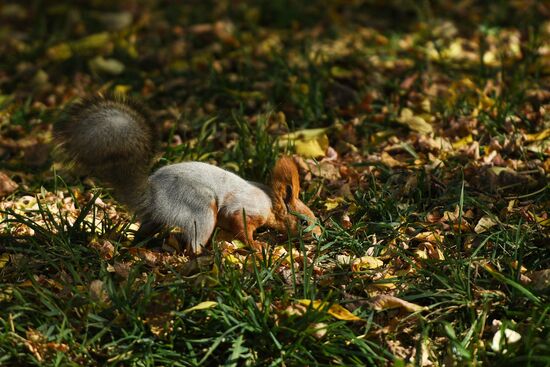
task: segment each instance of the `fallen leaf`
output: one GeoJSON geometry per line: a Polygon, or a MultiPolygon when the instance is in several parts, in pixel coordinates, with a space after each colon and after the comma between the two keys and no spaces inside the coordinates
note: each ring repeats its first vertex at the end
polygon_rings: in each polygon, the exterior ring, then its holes
{"type": "Polygon", "coordinates": [[[550,291],[550,269],[542,269],[544,270],[533,271],[528,274],[529,277],[532,281],[531,286],[535,291],[545,292],[550,291]]]}
{"type": "Polygon", "coordinates": [[[504,355],[507,351],[506,349],[502,349],[503,346],[515,343],[521,339],[521,335],[515,331],[507,328],[501,329],[496,332],[493,337],[491,345],[491,349],[496,352],[502,352],[504,355]]]}
{"type": "Polygon", "coordinates": [[[437,246],[429,242],[425,242],[420,244],[414,252],[417,257],[421,259],[444,260],[446,259],[443,253],[437,246]]]}
{"type": "Polygon", "coordinates": [[[401,299],[390,295],[379,295],[375,297],[369,301],[375,310],[379,311],[397,308],[401,308],[409,312],[418,312],[428,310],[428,307],[418,305],[401,299]]]}
{"type": "Polygon", "coordinates": [[[539,141],[544,140],[549,137],[550,137],[550,128],[549,128],[540,132],[532,134],[525,134],[525,140],[528,142],[539,141]]]}
{"type": "Polygon", "coordinates": [[[405,167],[406,163],[399,161],[392,157],[389,153],[385,152],[382,152],[380,158],[382,163],[388,167],[390,168],[401,167],[405,167]]]}
{"type": "Polygon", "coordinates": [[[90,60],[89,63],[90,70],[96,73],[102,73],[112,75],[118,75],[122,73],[125,69],[125,65],[119,61],[115,59],[111,58],[104,58],[101,56],[97,56],[90,60]]]}
{"type": "MultiPolygon", "coordinates": [[[[337,304],[333,304],[328,308],[327,313],[340,320],[351,321],[361,321],[362,319],[352,313],[343,307],[337,304]]],[[[317,300],[313,301],[306,299],[299,299],[298,302],[303,305],[306,306],[312,305],[312,309],[319,310],[326,308],[327,302],[317,300]]]]}
{"type": "Polygon", "coordinates": [[[16,183],[8,177],[5,173],[1,172],[0,173],[0,197],[4,197],[14,192],[18,187],[17,183],[16,183]]]}
{"type": "Polygon", "coordinates": [[[485,215],[479,220],[474,229],[475,232],[479,234],[482,233],[486,231],[497,224],[499,223],[489,215],[485,215]]]}
{"type": "Polygon", "coordinates": [[[330,197],[332,198],[327,198],[327,199],[324,204],[326,210],[329,211],[334,209],[338,207],[341,203],[345,202],[345,199],[342,197],[330,197]]]}
{"type": "Polygon", "coordinates": [[[408,126],[412,130],[418,132],[422,134],[428,134],[433,132],[433,127],[421,117],[414,114],[412,110],[408,108],[404,108],[401,112],[400,118],[396,118],[398,123],[408,126]]]}
{"type": "Polygon", "coordinates": [[[454,149],[459,149],[468,145],[473,142],[473,138],[471,134],[470,134],[465,137],[451,144],[454,149]]]}
{"type": "Polygon", "coordinates": [[[9,261],[9,254],[7,253],[2,253],[0,256],[0,269],[4,268],[6,266],[9,261]]]}
{"type": "Polygon", "coordinates": [[[384,265],[383,261],[378,258],[371,256],[363,256],[363,257],[353,260],[352,265],[352,271],[357,272],[362,272],[371,269],[375,269],[380,267],[384,265]]]}
{"type": "Polygon", "coordinates": [[[312,335],[318,340],[322,339],[326,334],[327,332],[328,325],[325,323],[312,323],[308,329],[312,330],[312,335]]]}
{"type": "Polygon", "coordinates": [[[109,297],[107,292],[102,281],[96,279],[91,282],[89,288],[90,298],[95,301],[97,302],[106,303],[109,301],[109,297]]]}
{"type": "Polygon", "coordinates": [[[296,153],[306,158],[316,158],[325,156],[327,148],[329,147],[329,142],[326,128],[320,128],[316,129],[306,129],[293,132],[279,137],[278,142],[278,146],[285,147],[289,145],[293,145],[296,153]]]}
{"type": "Polygon", "coordinates": [[[188,313],[199,310],[204,310],[214,308],[218,303],[214,301],[205,301],[198,304],[183,311],[183,313],[188,313]]]}

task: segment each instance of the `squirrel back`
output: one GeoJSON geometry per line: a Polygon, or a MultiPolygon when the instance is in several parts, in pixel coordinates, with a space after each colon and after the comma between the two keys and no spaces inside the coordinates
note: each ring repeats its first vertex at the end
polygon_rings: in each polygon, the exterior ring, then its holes
{"type": "Polygon", "coordinates": [[[101,180],[113,188],[118,199],[134,210],[139,211],[141,206],[146,205],[147,197],[147,182],[157,149],[158,138],[156,129],[144,108],[131,100],[127,100],[122,97],[100,96],[87,98],[70,106],[54,128],[54,136],[56,141],[72,162],[87,173],[101,180]]]}

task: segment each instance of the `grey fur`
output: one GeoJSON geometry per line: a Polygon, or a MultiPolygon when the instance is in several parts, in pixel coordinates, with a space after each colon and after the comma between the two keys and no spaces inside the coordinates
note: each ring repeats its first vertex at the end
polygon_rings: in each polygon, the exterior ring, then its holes
{"type": "Polygon", "coordinates": [[[268,191],[261,188],[261,184],[249,182],[230,172],[209,164],[198,162],[186,162],[163,167],[156,171],[149,179],[149,213],[153,222],[160,221],[169,225],[182,228],[185,240],[196,250],[202,245],[206,244],[215,227],[218,214],[225,217],[236,214],[238,215],[245,210],[247,215],[258,216],[267,219],[267,214],[271,209],[271,201],[268,191]],[[213,206],[217,211],[213,211],[213,206]]]}
{"type": "Polygon", "coordinates": [[[66,117],[55,126],[55,138],[73,161],[90,173],[113,187],[117,198],[135,212],[143,223],[135,238],[140,240],[153,234],[163,226],[179,226],[182,230],[185,241],[196,253],[208,241],[216,225],[218,216],[228,217],[241,214],[245,209],[247,215],[258,216],[265,220],[271,209],[270,189],[263,185],[247,181],[232,173],[218,167],[198,162],[187,162],[163,167],[149,177],[156,146],[156,131],[149,118],[133,102],[110,97],[101,96],[82,101],[71,107],[66,117]]]}

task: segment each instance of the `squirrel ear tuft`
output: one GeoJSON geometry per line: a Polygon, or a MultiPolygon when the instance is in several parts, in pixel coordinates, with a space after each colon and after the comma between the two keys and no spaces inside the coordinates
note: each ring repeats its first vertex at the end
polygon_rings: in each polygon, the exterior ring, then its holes
{"type": "Polygon", "coordinates": [[[283,185],[287,185],[291,186],[293,196],[297,197],[299,190],[299,179],[298,170],[296,165],[292,158],[288,156],[283,156],[279,158],[275,164],[272,175],[273,185],[276,186],[283,185]]]}

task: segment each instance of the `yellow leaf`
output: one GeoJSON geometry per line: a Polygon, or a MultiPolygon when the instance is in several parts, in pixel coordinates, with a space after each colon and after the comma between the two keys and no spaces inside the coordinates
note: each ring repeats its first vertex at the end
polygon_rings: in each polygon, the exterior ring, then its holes
{"type": "MultiPolygon", "coordinates": [[[[327,311],[327,313],[340,320],[351,321],[361,321],[362,319],[352,313],[343,307],[337,304],[332,304],[327,311]]],[[[316,310],[321,310],[327,306],[327,302],[317,300],[313,301],[306,299],[299,299],[298,302],[303,305],[307,306],[312,305],[312,308],[316,310]]]]}
{"type": "Polygon", "coordinates": [[[396,286],[392,278],[396,278],[395,277],[389,274],[384,274],[383,278],[376,280],[373,284],[372,282],[372,286],[377,288],[380,289],[391,290],[396,288],[396,286]],[[388,279],[387,281],[385,280],[388,279]]]}
{"type": "Polygon", "coordinates": [[[404,108],[401,112],[401,114],[397,121],[398,122],[409,127],[410,129],[418,132],[422,134],[428,134],[433,132],[432,126],[421,117],[414,114],[412,110],[408,108],[404,108]]]}
{"type": "Polygon", "coordinates": [[[526,141],[530,142],[535,141],[540,141],[550,137],[550,128],[549,128],[540,132],[532,134],[527,134],[525,135],[526,141]]]}
{"type": "Polygon", "coordinates": [[[363,257],[356,259],[352,262],[352,270],[355,272],[360,272],[365,271],[371,269],[375,269],[380,267],[384,265],[383,261],[375,257],[369,256],[363,256],[363,257]]]}
{"type": "Polygon", "coordinates": [[[0,256],[0,269],[4,268],[9,261],[9,254],[7,253],[2,253],[0,256]]]}
{"type": "Polygon", "coordinates": [[[469,135],[451,144],[454,149],[459,149],[473,142],[473,138],[471,134],[469,134],[469,135]]]}
{"type": "Polygon", "coordinates": [[[110,37],[109,33],[105,32],[101,32],[87,36],[72,43],[72,49],[78,53],[85,53],[89,54],[93,51],[96,51],[106,46],[110,41],[110,37]]]}
{"type": "Polygon", "coordinates": [[[535,219],[536,223],[540,225],[545,227],[549,227],[550,225],[550,218],[545,218],[545,216],[539,216],[534,213],[530,211],[529,214],[535,219]]]}
{"type": "Polygon", "coordinates": [[[131,86],[127,84],[119,84],[114,87],[114,94],[123,96],[129,94],[127,93],[131,90],[131,86]]]}
{"type": "Polygon", "coordinates": [[[327,312],[334,317],[340,320],[349,321],[360,321],[363,320],[359,317],[353,314],[349,311],[340,305],[336,304],[335,304],[331,306],[327,312]]]}
{"type": "Polygon", "coordinates": [[[105,58],[101,56],[97,56],[89,61],[89,66],[92,71],[98,73],[103,73],[111,75],[117,75],[122,73],[125,69],[125,65],[119,61],[113,58],[105,58]]]}
{"type": "Polygon", "coordinates": [[[345,201],[346,200],[342,197],[337,197],[333,198],[328,198],[324,203],[326,210],[332,210],[338,207],[341,203],[345,201]]]}
{"type": "Polygon", "coordinates": [[[318,310],[326,305],[326,302],[320,301],[318,300],[312,301],[308,299],[298,299],[298,303],[299,303],[305,306],[309,306],[311,304],[314,309],[318,310]]]}
{"type": "Polygon", "coordinates": [[[242,241],[237,239],[234,239],[230,242],[238,249],[247,248],[247,245],[243,242],[242,241]]]}
{"type": "Polygon", "coordinates": [[[397,308],[401,308],[409,312],[418,312],[423,311],[429,308],[422,306],[400,299],[400,298],[388,295],[379,295],[374,297],[370,302],[375,310],[381,311],[384,310],[397,308]]]}
{"type": "Polygon", "coordinates": [[[217,306],[218,303],[214,301],[205,301],[198,304],[183,311],[183,313],[187,313],[199,310],[203,310],[210,309],[216,306],[217,306]]]}
{"type": "Polygon", "coordinates": [[[229,254],[224,257],[224,258],[226,261],[232,264],[241,264],[242,262],[236,256],[232,254],[229,254]]]}
{"type": "Polygon", "coordinates": [[[301,130],[281,136],[278,140],[278,145],[283,147],[288,145],[289,143],[293,145],[296,153],[306,158],[310,158],[323,157],[329,145],[328,137],[326,133],[327,129],[323,128],[317,129],[309,129],[301,130]]]}

